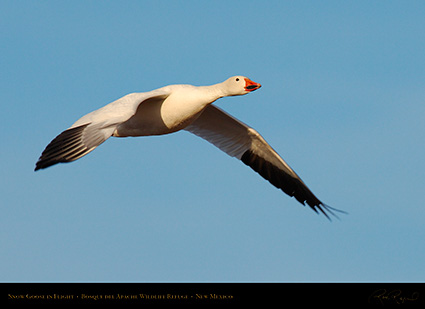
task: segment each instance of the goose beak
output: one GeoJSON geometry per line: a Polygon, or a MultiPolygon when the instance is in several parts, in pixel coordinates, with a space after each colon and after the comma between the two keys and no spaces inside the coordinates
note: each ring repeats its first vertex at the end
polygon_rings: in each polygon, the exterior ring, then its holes
{"type": "Polygon", "coordinates": [[[262,84],[256,83],[247,78],[245,78],[246,86],[245,84],[245,89],[246,91],[251,92],[256,90],[260,88],[262,84]]]}

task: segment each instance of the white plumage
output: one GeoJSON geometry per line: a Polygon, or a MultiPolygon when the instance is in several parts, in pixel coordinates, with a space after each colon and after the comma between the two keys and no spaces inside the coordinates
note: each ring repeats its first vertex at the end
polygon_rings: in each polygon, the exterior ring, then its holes
{"type": "Polygon", "coordinates": [[[257,131],[211,104],[221,97],[243,95],[258,89],[262,86],[243,76],[234,76],[221,83],[209,86],[175,85],[166,86],[149,92],[129,94],[107,105],[80,118],[71,127],[60,134],[47,146],[36,164],[35,170],[43,169],[55,164],[74,161],[89,153],[111,136],[118,137],[159,135],[172,133],[183,129],[203,138],[233,157],[237,158],[257,172],[275,186],[296,199],[304,205],[306,203],[315,211],[319,210],[329,218],[325,210],[331,213],[334,209],[322,203],[308,188],[301,179],[266,141],[257,131]]]}

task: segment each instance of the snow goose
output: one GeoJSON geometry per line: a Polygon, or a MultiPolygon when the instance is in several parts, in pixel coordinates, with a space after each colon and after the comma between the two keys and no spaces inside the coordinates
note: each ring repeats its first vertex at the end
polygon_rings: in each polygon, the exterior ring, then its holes
{"type": "Polygon", "coordinates": [[[74,124],[51,141],[42,153],[36,165],[35,170],[43,169],[58,163],[62,163],[74,161],[86,155],[110,137],[147,136],[169,134],[183,129],[203,138],[231,156],[237,158],[257,172],[275,186],[290,196],[294,197],[303,205],[307,204],[315,211],[320,210],[325,216],[330,218],[325,211],[335,215],[331,210],[336,210],[321,202],[309,189],[295,172],[291,168],[263,138],[257,131],[211,104],[219,98],[229,96],[244,95],[258,89],[262,86],[243,76],[234,76],[221,83],[209,86],[175,85],[166,86],[149,92],[141,93],[131,93],[111,103],[80,118],[74,124]]]}

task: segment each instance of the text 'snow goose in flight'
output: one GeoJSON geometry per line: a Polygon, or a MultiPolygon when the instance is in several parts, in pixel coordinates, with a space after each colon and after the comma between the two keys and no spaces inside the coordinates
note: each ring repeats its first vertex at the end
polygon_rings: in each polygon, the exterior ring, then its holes
{"type": "Polygon", "coordinates": [[[209,86],[175,85],[166,86],[149,92],[141,93],[131,93],[107,105],[84,116],[75,122],[71,127],[60,134],[47,146],[36,164],[35,170],[43,169],[55,164],[74,161],[89,153],[111,136],[118,137],[159,135],[172,133],[184,129],[203,138],[216,146],[229,155],[237,158],[257,172],[275,186],[296,199],[303,204],[307,203],[314,211],[320,210],[325,216],[329,218],[325,210],[333,214],[330,207],[322,203],[309,189],[300,178],[257,131],[211,104],[219,98],[246,94],[260,88],[260,84],[242,76],[234,76],[221,83],[209,86]]]}

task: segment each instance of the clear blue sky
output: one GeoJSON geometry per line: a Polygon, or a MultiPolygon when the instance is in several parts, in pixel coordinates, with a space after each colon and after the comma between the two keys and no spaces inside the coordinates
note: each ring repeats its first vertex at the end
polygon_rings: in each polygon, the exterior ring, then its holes
{"type": "Polygon", "coordinates": [[[425,3],[421,1],[243,1],[4,1],[0,3],[1,176],[0,181],[0,282],[337,282],[424,281],[425,277],[425,177],[425,3]],[[258,130],[324,202],[350,213],[332,222],[308,209],[272,186],[249,168],[186,131],[160,137],[111,139],[81,160],[34,172],[34,165],[45,146],[57,135],[81,116],[128,93],[148,91],[168,84],[187,83],[198,85],[214,84],[236,74],[246,75],[264,86],[259,90],[246,96],[221,99],[216,104],[258,130]]]}

